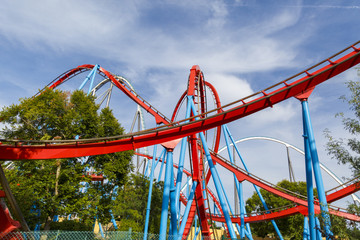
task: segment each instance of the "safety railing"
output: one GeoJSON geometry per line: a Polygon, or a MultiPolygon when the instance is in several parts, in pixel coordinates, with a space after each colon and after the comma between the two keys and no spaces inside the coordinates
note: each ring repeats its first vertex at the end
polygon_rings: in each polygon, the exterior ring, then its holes
{"type": "Polygon", "coordinates": [[[353,184],[357,184],[356,183],[360,184],[360,175],[359,175],[354,178],[344,183],[333,188],[326,191],[326,195],[330,195],[329,194],[337,191],[342,188],[345,188],[353,184]]]}
{"type": "MultiPolygon", "coordinates": [[[[258,101],[266,99],[270,101],[270,97],[282,91],[288,91],[293,87],[299,84],[315,77],[323,72],[330,71],[337,67],[345,59],[341,59],[344,55],[355,51],[357,57],[360,54],[359,41],[345,49],[313,66],[297,74],[274,85],[256,93],[223,106],[190,118],[181,120],[177,122],[171,123],[154,128],[141,131],[135,133],[109,137],[103,138],[84,139],[78,140],[27,140],[5,139],[0,139],[3,144],[19,146],[17,145],[42,145],[55,144],[78,145],[84,143],[106,142],[109,141],[149,134],[165,129],[169,130],[173,128],[185,126],[194,123],[189,121],[189,120],[197,118],[201,119],[194,122],[207,120],[208,119],[203,117],[223,109],[225,112],[213,115],[215,116],[231,112],[236,108],[245,108],[258,101]],[[336,61],[341,60],[340,63],[336,61]],[[240,106],[236,105],[240,103],[240,106]]],[[[75,75],[72,71],[62,74],[63,78],[66,74],[75,75]]],[[[208,118],[214,117],[212,116],[208,118]]]]}

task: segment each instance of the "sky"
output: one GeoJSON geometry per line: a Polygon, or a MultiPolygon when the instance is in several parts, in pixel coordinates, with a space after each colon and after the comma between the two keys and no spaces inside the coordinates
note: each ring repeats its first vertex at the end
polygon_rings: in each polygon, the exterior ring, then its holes
{"type": "MultiPolygon", "coordinates": [[[[281,81],[325,59],[359,40],[360,2],[353,0],[341,1],[253,0],[217,1],[193,0],[189,1],[159,0],[149,1],[139,0],[69,1],[52,0],[46,1],[3,0],[0,7],[0,108],[15,103],[21,98],[32,96],[62,73],[83,64],[98,64],[110,72],[123,76],[130,81],[138,93],[169,118],[181,94],[185,91],[190,68],[194,65],[199,65],[207,80],[215,86],[224,105],[281,81]]],[[[326,154],[324,131],[327,127],[335,137],[346,137],[339,118],[333,117],[338,111],[351,115],[346,104],[339,100],[340,95],[347,94],[345,81],[358,80],[357,68],[353,68],[317,87],[309,100],[310,109],[320,160],[340,177],[352,178],[348,166],[342,166],[326,154]]],[[[301,110],[299,100],[291,99],[271,108],[229,124],[230,129],[235,139],[253,136],[267,136],[283,140],[303,149],[301,110]]],[[[288,177],[286,151],[282,145],[262,141],[250,141],[239,145],[250,170],[264,179],[274,183],[288,177]]],[[[130,128],[136,107],[120,92],[113,92],[112,105],[114,113],[126,129],[130,128]]],[[[305,180],[303,157],[291,152],[297,180],[305,180]]],[[[71,80],[68,85],[60,86],[65,90],[75,90],[82,81],[71,80]]],[[[324,176],[325,187],[329,189],[337,184],[328,177],[324,176]]],[[[154,122],[149,114],[145,114],[147,128],[154,127],[154,122]]],[[[253,190],[248,189],[246,194],[251,195],[253,190]]],[[[225,173],[223,178],[228,179],[225,173]]]]}

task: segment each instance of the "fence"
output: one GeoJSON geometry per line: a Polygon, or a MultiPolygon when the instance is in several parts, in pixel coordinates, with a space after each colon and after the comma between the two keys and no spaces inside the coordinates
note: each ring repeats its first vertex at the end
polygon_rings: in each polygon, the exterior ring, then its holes
{"type": "MultiPolygon", "coordinates": [[[[32,232],[20,232],[0,233],[0,239],[3,240],[95,240],[99,239],[100,240],[104,239],[109,240],[143,240],[144,234],[135,232],[125,231],[127,232],[121,231],[113,231],[105,232],[103,237],[101,234],[97,234],[93,232],[87,231],[34,231],[32,232]]],[[[149,233],[146,240],[159,240],[159,234],[153,234],[149,233]]],[[[176,237],[172,236],[167,236],[166,240],[176,240],[176,237]]]]}

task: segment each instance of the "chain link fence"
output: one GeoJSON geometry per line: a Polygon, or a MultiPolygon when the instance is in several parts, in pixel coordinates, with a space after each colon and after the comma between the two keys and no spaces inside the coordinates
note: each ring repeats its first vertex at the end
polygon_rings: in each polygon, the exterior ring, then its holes
{"type": "MultiPolygon", "coordinates": [[[[103,237],[100,233],[96,233],[88,231],[62,231],[42,231],[24,232],[20,232],[0,233],[0,239],[3,240],[95,240],[99,239],[114,240],[143,240],[144,236],[144,233],[140,233],[127,231],[113,231],[105,232],[103,237]]],[[[159,234],[154,234],[148,233],[147,240],[159,240],[160,238],[159,234]]],[[[169,235],[165,240],[177,240],[176,236],[169,235]]]]}

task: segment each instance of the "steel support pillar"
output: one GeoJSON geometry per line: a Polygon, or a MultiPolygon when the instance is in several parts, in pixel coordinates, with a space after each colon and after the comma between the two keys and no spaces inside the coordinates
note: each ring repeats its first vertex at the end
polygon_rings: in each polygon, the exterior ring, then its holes
{"type": "MultiPolygon", "coordinates": [[[[174,178],[173,163],[172,166],[171,171],[170,194],[170,206],[171,222],[170,220],[171,228],[171,235],[176,238],[177,234],[178,234],[177,227],[178,223],[177,218],[177,211],[175,191],[174,178]]],[[[170,155],[172,159],[173,157],[173,152],[169,152],[171,153],[170,155]]],[[[173,162],[172,160],[171,162],[173,162]]]]}
{"type": "Polygon", "coordinates": [[[312,170],[311,155],[310,150],[306,128],[305,124],[305,120],[303,121],[304,125],[304,131],[303,129],[304,135],[303,134],[304,139],[305,159],[306,180],[307,190],[308,211],[309,224],[309,231],[310,239],[314,240],[316,237],[315,220],[314,199],[313,189],[312,170]]]}
{"type": "Polygon", "coordinates": [[[153,151],[153,155],[151,167],[150,176],[149,182],[150,180],[149,189],[148,198],[146,212],[145,224],[144,231],[144,235],[143,239],[146,240],[147,240],[148,229],[149,223],[150,214],[151,204],[152,191],[153,185],[153,178],[155,167],[155,162],[157,149],[157,145],[155,145],[153,151]]]}
{"type": "MultiPolygon", "coordinates": [[[[238,194],[237,196],[239,197],[240,201],[240,215],[241,223],[239,231],[240,237],[241,239],[245,239],[245,233],[249,239],[252,239],[251,234],[248,233],[245,229],[244,212],[245,207],[243,206],[244,204],[243,198],[242,183],[239,183],[238,179],[237,179],[235,174],[233,174],[234,179],[234,183],[236,188],[234,192],[235,195],[238,194]]],[[[235,154],[231,154],[231,149],[230,142],[229,142],[227,134],[228,134],[226,125],[222,125],[225,141],[227,146],[228,154],[229,158],[231,163],[235,164],[234,158],[235,156],[235,154]]],[[[232,211],[231,208],[230,204],[229,203],[230,211],[232,211]]],[[[235,151],[235,146],[234,149],[235,151]]]]}
{"type": "Polygon", "coordinates": [[[197,182],[194,182],[192,186],[188,200],[184,213],[182,221],[180,226],[178,235],[177,239],[180,240],[184,237],[183,236],[185,228],[189,214],[194,197],[195,191],[197,184],[197,182]]]}
{"type": "Polygon", "coordinates": [[[321,229],[320,223],[318,218],[316,216],[315,220],[316,224],[316,240],[322,240],[321,229]]]}
{"type": "Polygon", "coordinates": [[[201,131],[199,134],[201,139],[207,160],[213,179],[216,190],[219,198],[220,204],[222,208],[225,219],[229,232],[231,238],[236,238],[236,235],[234,230],[233,227],[229,213],[228,207],[227,207],[221,187],[220,179],[218,175],[217,171],[214,165],[209,151],[207,145],[204,134],[201,131]]]}
{"type": "MultiPolygon", "coordinates": [[[[176,206],[177,212],[179,215],[180,208],[180,204],[179,204],[181,185],[182,179],[184,166],[184,162],[186,150],[187,142],[187,137],[186,137],[181,140],[180,158],[179,156],[179,158],[178,169],[176,181],[176,190],[175,194],[176,198],[176,206]]],[[[188,104],[187,106],[185,118],[186,119],[190,117],[191,110],[191,106],[188,104]]],[[[193,98],[190,98],[188,95],[187,100],[188,101],[189,101],[193,98]]]]}
{"type": "Polygon", "coordinates": [[[304,223],[303,236],[303,240],[309,240],[310,238],[309,230],[309,226],[308,217],[304,216],[304,223]]]}
{"type": "MultiPolygon", "coordinates": [[[[246,164],[241,155],[239,150],[236,145],[235,141],[231,134],[230,130],[228,129],[227,125],[222,125],[224,126],[224,130],[228,135],[243,165],[246,171],[249,172],[246,164]]],[[[265,209],[265,210],[269,210],[269,209],[257,186],[253,184],[254,188],[258,195],[265,209]]],[[[283,240],[282,234],[281,233],[275,221],[276,220],[271,220],[271,224],[272,223],[277,234],[280,239],[283,240]]]]}
{"type": "Polygon", "coordinates": [[[320,167],[315,140],[314,134],[313,132],[307,100],[301,101],[302,105],[304,125],[306,130],[305,132],[307,136],[307,141],[309,146],[314,175],[317,189],[318,193],[319,202],[320,202],[321,215],[324,221],[324,225],[326,237],[326,239],[330,239],[333,235],[330,230],[331,224],[329,215],[328,206],[325,193],[320,167]]]}
{"type": "Polygon", "coordinates": [[[162,240],[166,240],[167,231],[168,211],[169,201],[170,197],[170,193],[171,181],[173,181],[173,179],[171,179],[171,173],[173,166],[172,154],[172,150],[168,149],[167,153],[166,162],[165,176],[164,183],[164,187],[162,203],[162,207],[160,223],[160,234],[159,239],[162,240]]]}
{"type": "Polygon", "coordinates": [[[79,88],[80,91],[91,78],[91,80],[90,85],[88,91],[88,95],[89,95],[92,89],[93,84],[96,73],[96,71],[101,67],[97,64],[96,64],[85,79],[79,88]]]}
{"type": "MultiPolygon", "coordinates": [[[[220,203],[224,216],[229,232],[231,238],[236,238],[236,235],[234,230],[233,227],[229,213],[229,211],[224,198],[223,192],[221,188],[221,183],[218,174],[211,157],[207,144],[205,137],[203,132],[200,132],[199,134],[201,141],[203,145],[203,149],[209,166],[214,183],[219,199],[220,203]]],[[[192,109],[193,113],[197,113],[193,102],[189,100],[188,104],[190,104],[192,109]]]]}

